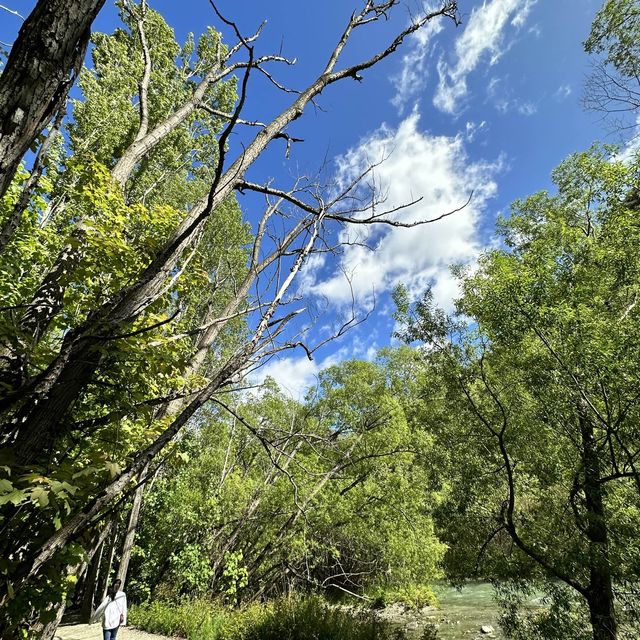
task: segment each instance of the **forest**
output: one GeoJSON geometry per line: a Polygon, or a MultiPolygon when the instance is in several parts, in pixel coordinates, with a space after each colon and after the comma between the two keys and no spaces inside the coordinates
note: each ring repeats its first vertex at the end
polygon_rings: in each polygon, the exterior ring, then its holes
{"type": "MultiPolygon", "coordinates": [[[[571,45],[586,74],[573,78],[579,97],[581,147],[552,146],[575,144],[568,120],[535,141],[548,155],[527,148],[517,160],[497,152],[500,124],[459,120],[481,83],[498,117],[533,121],[543,103],[518,103],[513,92],[518,71],[471,81],[479,64],[517,64],[518,38],[539,49],[539,65],[569,66],[568,57],[545,58],[540,34],[522,24],[548,4],[540,0],[352,0],[315,7],[308,17],[287,23],[287,40],[270,18],[301,3],[183,0],[184,10],[160,0],[32,0],[3,0],[0,17],[0,639],[81,640],[103,637],[93,613],[119,579],[129,609],[109,638],[208,640],[430,640],[496,638],[519,640],[638,640],[640,631],[640,1],[590,0],[570,8],[587,28],[571,45]],[[418,131],[417,94],[438,84],[428,134],[418,131]],[[446,605],[480,587],[489,596],[482,612],[462,623],[471,605],[446,605]],[[504,207],[494,200],[505,182],[527,174],[504,207]],[[442,244],[437,271],[419,260],[442,244]],[[353,149],[380,122],[366,154],[353,149]],[[470,157],[482,135],[485,161],[470,157]],[[396,93],[391,101],[380,97],[390,78],[396,93]],[[443,178],[449,165],[462,167],[448,185],[443,178]],[[493,32],[493,44],[478,44],[480,34],[493,32]],[[404,118],[395,130],[387,108],[404,118]]],[[[573,90],[567,85],[547,97],[559,114],[573,90]]]]}

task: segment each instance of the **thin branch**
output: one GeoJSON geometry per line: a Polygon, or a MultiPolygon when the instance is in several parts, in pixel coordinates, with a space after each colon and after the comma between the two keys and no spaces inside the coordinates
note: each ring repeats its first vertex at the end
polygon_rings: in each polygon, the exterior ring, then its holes
{"type": "Polygon", "coordinates": [[[26,18],[17,11],[9,8],[1,4],[0,5],[0,10],[2,10],[11,14],[19,18],[24,21],[25,19],[26,18]]]}

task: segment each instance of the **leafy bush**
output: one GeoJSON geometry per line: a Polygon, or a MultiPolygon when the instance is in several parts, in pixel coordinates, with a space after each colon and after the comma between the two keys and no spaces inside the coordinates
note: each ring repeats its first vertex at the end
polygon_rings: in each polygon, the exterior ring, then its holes
{"type": "Polygon", "coordinates": [[[398,629],[393,629],[389,623],[378,620],[375,616],[368,612],[353,613],[330,607],[320,598],[311,598],[304,600],[278,600],[273,607],[268,609],[260,623],[248,629],[243,640],[387,640],[404,638],[404,634],[398,629]]]}
{"type": "Polygon", "coordinates": [[[299,598],[282,599],[269,604],[253,605],[232,610],[214,602],[199,600],[177,604],[159,601],[131,607],[130,623],[146,631],[169,635],[181,636],[193,640],[404,640],[406,634],[367,612],[355,613],[331,607],[319,597],[305,599],[299,598]]]}
{"type": "Polygon", "coordinates": [[[541,638],[548,640],[590,640],[593,636],[593,632],[589,625],[589,615],[583,601],[567,587],[560,584],[541,585],[525,580],[504,580],[496,586],[497,602],[500,608],[500,626],[507,637],[517,640],[530,640],[541,638]],[[538,592],[542,586],[544,595],[541,601],[542,606],[533,607],[529,604],[532,597],[538,592]]]}
{"type": "Polygon", "coordinates": [[[131,607],[129,622],[133,625],[150,632],[166,635],[186,637],[192,640],[216,640],[225,638],[223,630],[229,614],[219,605],[205,601],[197,600],[176,605],[165,601],[158,601],[131,607]]]}
{"type": "Polygon", "coordinates": [[[369,595],[372,599],[372,608],[379,609],[396,603],[403,604],[407,609],[414,610],[421,609],[426,606],[433,606],[437,605],[437,599],[432,589],[429,586],[415,583],[396,587],[380,586],[372,590],[369,595]]]}

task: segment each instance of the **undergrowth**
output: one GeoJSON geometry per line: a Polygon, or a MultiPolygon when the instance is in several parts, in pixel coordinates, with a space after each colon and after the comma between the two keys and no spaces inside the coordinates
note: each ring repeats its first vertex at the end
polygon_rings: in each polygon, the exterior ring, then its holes
{"type": "Polygon", "coordinates": [[[318,597],[281,599],[267,604],[256,604],[231,610],[216,602],[200,600],[178,604],[158,601],[132,607],[129,618],[130,624],[150,632],[196,640],[404,640],[406,634],[367,612],[356,613],[329,606],[325,601],[318,597]]]}

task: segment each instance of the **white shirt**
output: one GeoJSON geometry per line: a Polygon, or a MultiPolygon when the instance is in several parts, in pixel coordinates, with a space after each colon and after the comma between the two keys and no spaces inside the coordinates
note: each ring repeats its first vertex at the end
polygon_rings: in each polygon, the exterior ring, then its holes
{"type": "Polygon", "coordinates": [[[103,629],[114,629],[122,624],[125,625],[127,621],[127,605],[126,594],[122,591],[118,591],[113,600],[108,596],[103,600],[94,613],[91,618],[92,622],[97,621],[103,615],[103,629]],[[123,622],[120,621],[123,615],[123,622]]]}

